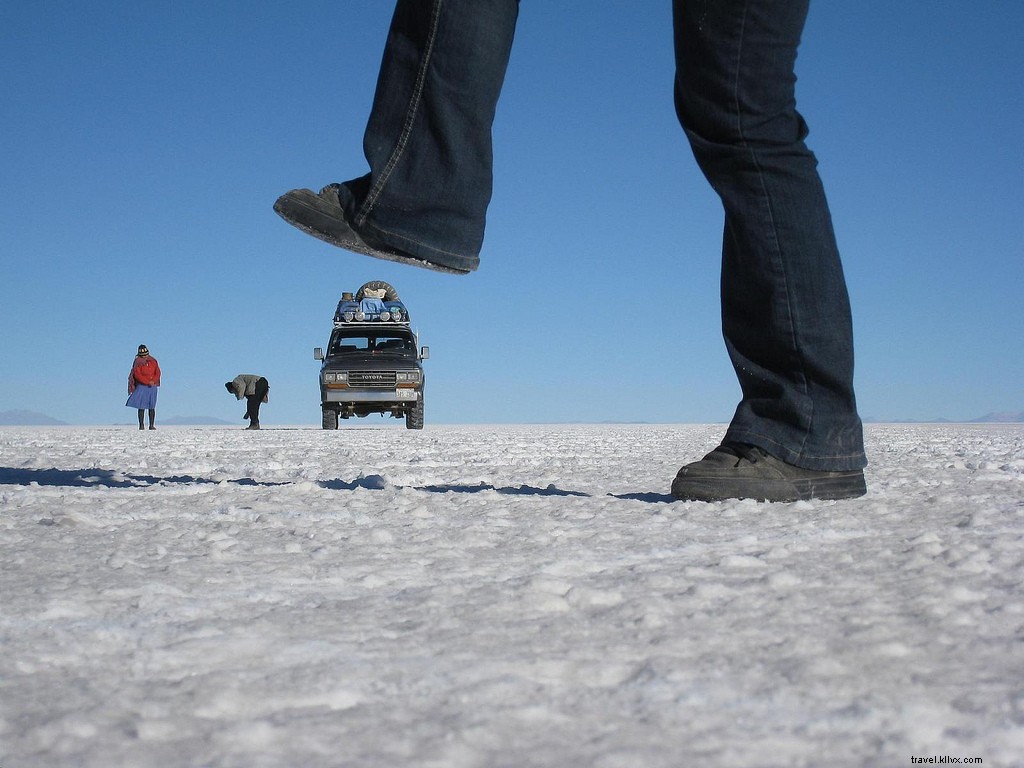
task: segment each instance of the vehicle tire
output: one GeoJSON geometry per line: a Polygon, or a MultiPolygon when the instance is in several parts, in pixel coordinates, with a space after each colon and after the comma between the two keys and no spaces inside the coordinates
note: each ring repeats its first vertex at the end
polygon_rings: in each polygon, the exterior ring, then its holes
{"type": "Polygon", "coordinates": [[[407,429],[423,429],[424,423],[424,402],[422,392],[420,397],[408,411],[406,415],[406,425],[407,429]]]}
{"type": "Polygon", "coordinates": [[[322,407],[322,428],[325,430],[336,430],[338,427],[338,414],[335,409],[327,407],[322,407]]]}
{"type": "Polygon", "coordinates": [[[397,291],[388,282],[376,280],[378,281],[370,281],[362,285],[355,294],[355,301],[361,301],[365,296],[366,290],[385,290],[384,301],[400,301],[397,291]]]}

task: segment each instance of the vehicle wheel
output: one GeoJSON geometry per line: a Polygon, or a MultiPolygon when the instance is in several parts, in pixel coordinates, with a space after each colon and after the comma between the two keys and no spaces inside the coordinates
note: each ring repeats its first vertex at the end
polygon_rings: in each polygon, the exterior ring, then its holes
{"type": "Polygon", "coordinates": [[[424,400],[421,392],[421,396],[409,410],[406,415],[406,425],[407,429],[423,429],[424,423],[424,400]]]}
{"type": "Polygon", "coordinates": [[[370,281],[362,285],[355,294],[355,299],[357,302],[363,299],[367,290],[373,290],[375,291],[383,289],[385,293],[383,301],[400,301],[397,291],[388,282],[376,280],[378,281],[370,281]]]}
{"type": "Polygon", "coordinates": [[[325,430],[336,430],[338,427],[338,412],[332,408],[324,407],[322,409],[322,428],[325,430]]]}

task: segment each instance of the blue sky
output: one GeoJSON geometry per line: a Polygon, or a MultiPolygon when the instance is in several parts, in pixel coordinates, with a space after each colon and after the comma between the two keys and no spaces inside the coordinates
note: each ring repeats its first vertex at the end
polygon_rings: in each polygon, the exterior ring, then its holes
{"type": "MultiPolygon", "coordinates": [[[[277,194],[297,186],[317,187],[366,172],[360,144],[391,10],[388,2],[39,2],[0,5],[0,327],[0,410],[33,409],[75,424],[110,424],[134,419],[124,406],[126,378],[137,344],[147,343],[165,371],[158,416],[210,415],[240,421],[241,411],[221,385],[240,371],[264,374],[273,385],[264,420],[271,424],[316,424],[320,410],[313,347],[324,344],[337,296],[375,278],[397,287],[432,355],[428,364],[426,423],[584,421],[728,421],[740,394],[721,339],[717,298],[722,210],[696,167],[673,113],[670,2],[524,2],[495,130],[496,182],[480,271],[459,278],[378,261],[332,248],[287,227],[270,209],[277,194]]],[[[1016,0],[867,0],[856,4],[817,1],[812,7],[798,64],[798,100],[829,196],[854,308],[858,399],[863,417],[885,419],[971,418],[991,411],[1024,409],[1024,45],[1024,4],[1016,0]]]]}

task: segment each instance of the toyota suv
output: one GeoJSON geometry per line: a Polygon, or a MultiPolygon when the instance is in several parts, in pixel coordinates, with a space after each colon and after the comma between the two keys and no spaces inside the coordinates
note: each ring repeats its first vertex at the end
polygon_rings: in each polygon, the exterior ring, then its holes
{"type": "Polygon", "coordinates": [[[320,384],[323,429],[338,429],[338,418],[362,417],[375,413],[405,419],[407,429],[422,429],[424,422],[424,378],[422,361],[429,357],[429,348],[418,346],[418,338],[410,326],[409,313],[393,287],[381,280],[364,284],[355,294],[344,292],[335,312],[333,327],[326,351],[319,347],[314,350],[314,358],[321,361],[320,384]]]}

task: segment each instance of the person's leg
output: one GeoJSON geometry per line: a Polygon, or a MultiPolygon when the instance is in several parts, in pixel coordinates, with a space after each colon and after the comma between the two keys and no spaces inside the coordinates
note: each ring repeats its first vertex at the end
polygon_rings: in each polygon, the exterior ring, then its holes
{"type": "Polygon", "coordinates": [[[247,398],[248,406],[248,412],[250,419],[250,424],[249,429],[260,429],[259,415],[260,407],[269,390],[269,385],[266,379],[262,377],[257,380],[253,395],[247,398]]]}
{"type": "Polygon", "coordinates": [[[259,377],[255,385],[254,392],[257,403],[257,416],[258,414],[259,404],[262,404],[265,400],[269,391],[269,381],[264,377],[259,377]]]}
{"type": "Polygon", "coordinates": [[[145,427],[145,421],[144,423],[145,415],[145,409],[138,409],[137,416],[138,414],[139,429],[144,431],[145,427]]]}
{"type": "Polygon", "coordinates": [[[313,235],[350,250],[449,271],[466,272],[477,268],[492,184],[491,129],[511,47],[518,11],[518,0],[398,0],[387,41],[372,110],[364,137],[364,151],[371,169],[368,175],[326,188],[318,195],[299,189],[280,197],[275,208],[286,220],[313,235]]]}
{"type": "MultiPolygon", "coordinates": [[[[809,0],[675,0],[676,110],[701,169],[722,200],[725,211],[722,275],[722,319],[727,348],[741,385],[742,397],[724,441],[760,448],[771,457],[804,470],[849,473],[861,478],[865,462],[861,424],[854,400],[852,325],[847,291],[827,203],[813,154],[804,143],[808,128],[796,109],[794,64],[809,0]]],[[[743,463],[755,455],[741,449],[738,455],[708,457],[714,464],[743,463]]]]}
{"type": "Polygon", "coordinates": [[[155,429],[155,412],[156,414],[155,408],[148,409],[149,427],[151,430],[155,429]]]}
{"type": "Polygon", "coordinates": [[[254,392],[258,401],[263,403],[263,399],[270,390],[270,382],[267,381],[266,378],[261,376],[256,381],[256,385],[254,388],[254,392]]]}
{"type": "Polygon", "coordinates": [[[245,417],[244,418],[249,420],[250,424],[248,428],[253,428],[253,424],[258,420],[258,404],[255,395],[246,395],[246,401],[247,405],[245,417]]]}

